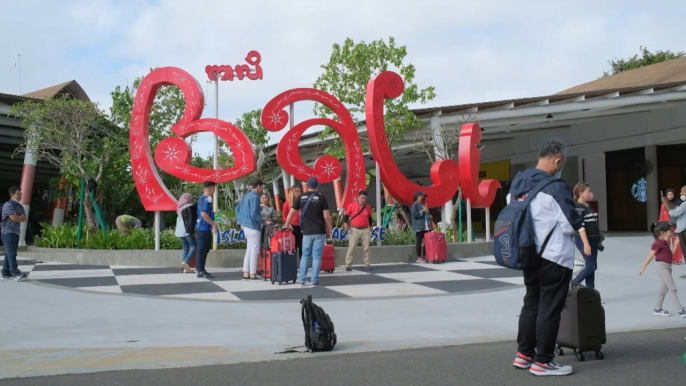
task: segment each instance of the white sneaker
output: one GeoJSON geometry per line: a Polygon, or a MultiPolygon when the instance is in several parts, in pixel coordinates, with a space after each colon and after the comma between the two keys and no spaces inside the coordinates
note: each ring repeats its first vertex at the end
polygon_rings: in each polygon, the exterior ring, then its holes
{"type": "Polygon", "coordinates": [[[538,376],[564,376],[572,374],[573,370],[571,366],[558,364],[553,361],[546,363],[534,362],[530,369],[531,374],[538,376]]]}

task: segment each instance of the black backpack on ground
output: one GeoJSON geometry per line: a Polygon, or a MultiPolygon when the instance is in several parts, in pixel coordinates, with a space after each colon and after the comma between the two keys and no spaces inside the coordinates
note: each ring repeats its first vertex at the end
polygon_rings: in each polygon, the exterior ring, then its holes
{"type": "Polygon", "coordinates": [[[186,232],[190,234],[195,234],[195,227],[198,219],[197,210],[197,204],[193,204],[189,205],[181,211],[182,218],[186,232]]]}
{"type": "Polygon", "coordinates": [[[335,346],[337,342],[337,337],[334,330],[334,325],[329,316],[323,309],[312,302],[312,297],[308,295],[307,299],[301,299],[302,311],[302,319],[305,332],[305,346],[310,352],[325,351],[331,351],[335,346]]]}

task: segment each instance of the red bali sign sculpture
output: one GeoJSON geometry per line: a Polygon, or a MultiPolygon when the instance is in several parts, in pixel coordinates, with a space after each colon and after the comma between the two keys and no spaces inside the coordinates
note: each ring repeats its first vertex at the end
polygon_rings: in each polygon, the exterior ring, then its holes
{"type": "MultiPolygon", "coordinates": [[[[143,79],[137,93],[131,117],[130,147],[132,168],[136,186],[146,211],[176,211],[177,201],[162,182],[154,163],[149,141],[149,119],[151,107],[158,89],[165,85],[173,85],[180,88],[185,98],[185,111],[183,117],[170,130],[177,136],[163,139],[155,149],[154,158],[157,167],[172,175],[187,181],[201,183],[206,181],[227,182],[246,176],[256,171],[256,159],[253,148],[246,135],[232,124],[218,119],[200,118],[204,107],[204,98],[200,84],[189,73],[177,68],[167,67],[154,70],[143,79]],[[218,169],[204,169],[190,165],[192,148],[184,139],[199,132],[211,132],[225,140],[234,156],[233,167],[218,169]]],[[[404,90],[404,82],[398,74],[388,71],[380,74],[368,83],[366,99],[366,115],[369,139],[372,156],[379,164],[381,181],[395,199],[405,205],[412,205],[415,191],[420,190],[427,194],[428,207],[439,207],[450,201],[461,185],[465,197],[477,208],[490,206],[500,185],[496,180],[477,181],[481,153],[478,147],[481,137],[481,128],[475,123],[464,125],[461,130],[458,157],[459,164],[452,160],[440,160],[431,165],[430,176],[433,182],[432,186],[420,186],[408,180],[394,163],[391,150],[386,138],[384,118],[384,100],[399,97],[404,90]]],[[[323,91],[309,88],[296,88],[279,94],[268,102],[263,109],[261,123],[269,131],[280,131],[287,127],[290,117],[284,109],[291,104],[300,101],[313,101],[324,104],[336,114],[338,119],[312,118],[297,124],[286,133],[278,144],[276,155],[279,165],[288,173],[303,181],[314,175],[322,183],[334,181],[342,175],[343,168],[340,160],[328,155],[320,156],[310,168],[299,155],[299,142],[305,130],[315,125],[329,126],[338,133],[345,147],[345,185],[341,203],[344,208],[356,199],[358,191],[366,189],[365,178],[366,172],[361,142],[354,122],[349,112],[337,98],[323,91]]],[[[256,68],[250,73],[249,66],[235,66],[238,79],[262,79],[261,58],[258,52],[252,50],[245,60],[256,68]]],[[[210,79],[233,80],[234,67],[228,66],[206,66],[206,72],[210,79]]]]}

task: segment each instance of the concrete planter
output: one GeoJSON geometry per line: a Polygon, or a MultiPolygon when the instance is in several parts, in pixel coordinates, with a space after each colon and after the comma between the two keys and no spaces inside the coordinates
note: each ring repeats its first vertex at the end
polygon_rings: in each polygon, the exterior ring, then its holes
{"type": "MultiPolygon", "coordinates": [[[[176,267],[181,263],[180,250],[163,250],[159,251],[147,250],[97,250],[75,249],[61,249],[28,247],[27,251],[21,252],[20,257],[49,262],[58,262],[88,265],[113,265],[136,266],[176,267]]],[[[370,250],[372,264],[413,262],[416,258],[413,246],[372,246],[370,250]]],[[[488,255],[492,254],[493,242],[482,242],[448,244],[449,259],[455,259],[488,255]]],[[[209,252],[207,263],[208,267],[242,268],[245,250],[219,250],[209,252]]],[[[336,265],[344,265],[347,247],[337,247],[335,251],[336,265]]],[[[362,260],[360,247],[356,247],[354,264],[361,264],[362,260]]]]}

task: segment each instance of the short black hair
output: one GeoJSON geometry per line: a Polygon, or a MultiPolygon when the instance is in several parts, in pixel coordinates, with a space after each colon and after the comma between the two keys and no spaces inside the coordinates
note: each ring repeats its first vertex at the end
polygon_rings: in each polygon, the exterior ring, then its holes
{"type": "Polygon", "coordinates": [[[215,187],[216,185],[216,183],[212,181],[206,181],[205,183],[204,181],[203,187],[206,188],[215,187]]]}
{"type": "Polygon", "coordinates": [[[564,144],[558,139],[550,139],[545,142],[540,149],[539,154],[539,158],[545,158],[549,157],[558,156],[566,157],[566,149],[564,144]]]}
{"type": "Polygon", "coordinates": [[[8,189],[8,191],[10,196],[14,196],[16,192],[21,190],[21,188],[16,186],[13,186],[8,189]]]}
{"type": "Polygon", "coordinates": [[[358,196],[368,196],[368,195],[367,191],[363,191],[365,190],[361,191],[358,194],[358,196]]]}

